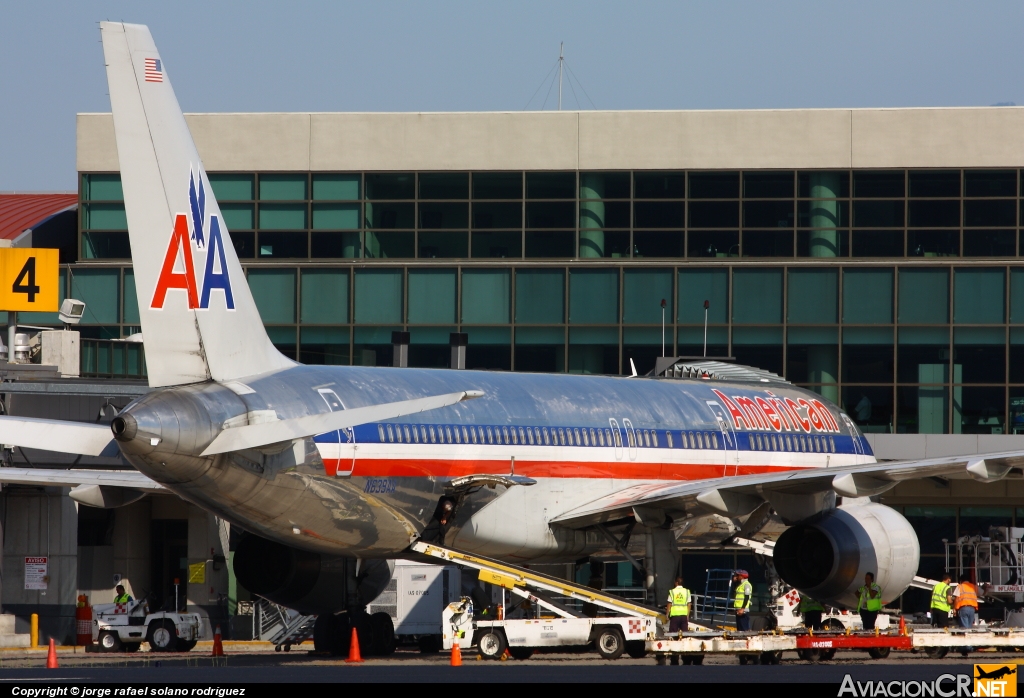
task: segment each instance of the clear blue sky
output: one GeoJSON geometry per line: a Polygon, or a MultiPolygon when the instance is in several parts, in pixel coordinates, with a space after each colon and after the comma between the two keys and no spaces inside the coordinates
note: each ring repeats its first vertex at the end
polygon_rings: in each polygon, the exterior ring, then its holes
{"type": "MultiPolygon", "coordinates": [[[[717,109],[825,107],[966,106],[1024,101],[1023,2],[956,3],[920,0],[897,2],[727,2],[637,1],[479,2],[197,2],[190,0],[147,1],[0,2],[0,191],[75,190],[75,113],[109,110],[97,20],[109,19],[149,24],[185,111],[479,111],[523,109],[556,62],[559,41],[565,41],[566,61],[598,109],[717,109]]],[[[576,109],[576,99],[566,86],[563,107],[576,109]]],[[[530,107],[541,108],[546,83],[530,107]]],[[[579,93],[582,108],[591,102],[579,93]]]]}

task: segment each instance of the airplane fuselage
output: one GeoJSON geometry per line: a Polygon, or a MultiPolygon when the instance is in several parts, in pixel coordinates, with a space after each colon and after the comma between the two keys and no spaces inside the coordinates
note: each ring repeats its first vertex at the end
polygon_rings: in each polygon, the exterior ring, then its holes
{"type": "Polygon", "coordinates": [[[787,384],[438,370],[296,365],[292,368],[244,380],[154,390],[125,409],[138,423],[138,433],[120,445],[133,466],[173,491],[249,531],[292,545],[325,553],[369,557],[399,554],[432,523],[440,500],[454,478],[485,474],[515,474],[536,480],[536,485],[475,489],[448,527],[448,542],[461,548],[513,559],[574,559],[605,543],[599,537],[548,524],[551,519],[595,499],[634,485],[726,478],[775,470],[849,465],[874,461],[869,446],[849,419],[815,393],[787,384]],[[484,391],[484,397],[448,407],[256,449],[204,457],[199,455],[221,429],[470,389],[484,391]]]}

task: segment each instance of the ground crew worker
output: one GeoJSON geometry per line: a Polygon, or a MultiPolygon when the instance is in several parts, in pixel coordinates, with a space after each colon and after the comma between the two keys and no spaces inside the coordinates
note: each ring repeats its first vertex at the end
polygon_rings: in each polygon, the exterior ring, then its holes
{"type": "Polygon", "coordinates": [[[880,586],[874,583],[874,575],[871,571],[865,574],[865,584],[858,591],[858,605],[857,610],[860,614],[862,621],[864,630],[874,630],[878,614],[882,607],[881,591],[880,586]]]}
{"type": "Polygon", "coordinates": [[[806,595],[801,595],[798,611],[802,614],[805,627],[817,630],[821,630],[821,620],[824,608],[818,601],[806,595]]]}
{"type": "Polygon", "coordinates": [[[691,592],[683,586],[683,578],[678,576],[675,579],[675,586],[669,590],[666,608],[666,614],[669,618],[670,624],[669,633],[688,632],[688,617],[691,598],[691,592]]]}
{"type": "Polygon", "coordinates": [[[115,589],[116,594],[115,596],[114,603],[123,604],[127,604],[133,600],[131,596],[127,593],[123,585],[117,585],[115,589]]]}
{"type": "Polygon", "coordinates": [[[948,626],[950,620],[949,616],[951,595],[951,588],[950,586],[951,576],[948,572],[942,575],[942,581],[936,584],[933,588],[930,606],[930,612],[932,620],[932,625],[935,627],[944,628],[948,626]]]}
{"type": "Polygon", "coordinates": [[[749,574],[744,570],[736,570],[733,577],[734,584],[733,589],[732,605],[736,616],[736,627],[737,631],[751,631],[749,611],[752,597],[752,586],[748,580],[749,574]]]}
{"type": "Polygon", "coordinates": [[[969,575],[965,574],[960,577],[960,581],[953,593],[954,606],[961,628],[971,628],[975,621],[978,609],[978,588],[971,580],[969,575]]]}

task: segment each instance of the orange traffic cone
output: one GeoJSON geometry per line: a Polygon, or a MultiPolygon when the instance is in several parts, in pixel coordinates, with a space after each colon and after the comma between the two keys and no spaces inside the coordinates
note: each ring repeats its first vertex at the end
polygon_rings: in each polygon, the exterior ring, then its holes
{"type": "Polygon", "coordinates": [[[361,654],[357,630],[355,626],[353,626],[351,636],[349,652],[346,662],[355,663],[362,663],[363,661],[361,654]]]}
{"type": "Polygon", "coordinates": [[[213,642],[212,657],[224,657],[224,651],[222,641],[221,629],[218,624],[215,629],[214,639],[213,642]]]}
{"type": "Polygon", "coordinates": [[[459,643],[459,638],[455,637],[453,640],[450,662],[450,666],[462,666],[462,660],[461,649],[459,643]]]}
{"type": "Polygon", "coordinates": [[[901,615],[899,619],[899,634],[903,636],[907,636],[907,629],[904,616],[901,615]]]}
{"type": "Polygon", "coordinates": [[[53,638],[50,638],[46,664],[46,668],[51,669],[58,668],[58,664],[56,650],[55,642],[53,638]]]}

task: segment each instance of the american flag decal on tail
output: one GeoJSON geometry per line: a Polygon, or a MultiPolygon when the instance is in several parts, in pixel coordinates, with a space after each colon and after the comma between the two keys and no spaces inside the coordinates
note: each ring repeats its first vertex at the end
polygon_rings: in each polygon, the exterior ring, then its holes
{"type": "Polygon", "coordinates": [[[144,70],[145,74],[145,81],[150,82],[163,82],[162,64],[161,60],[156,58],[145,58],[144,70]]]}

